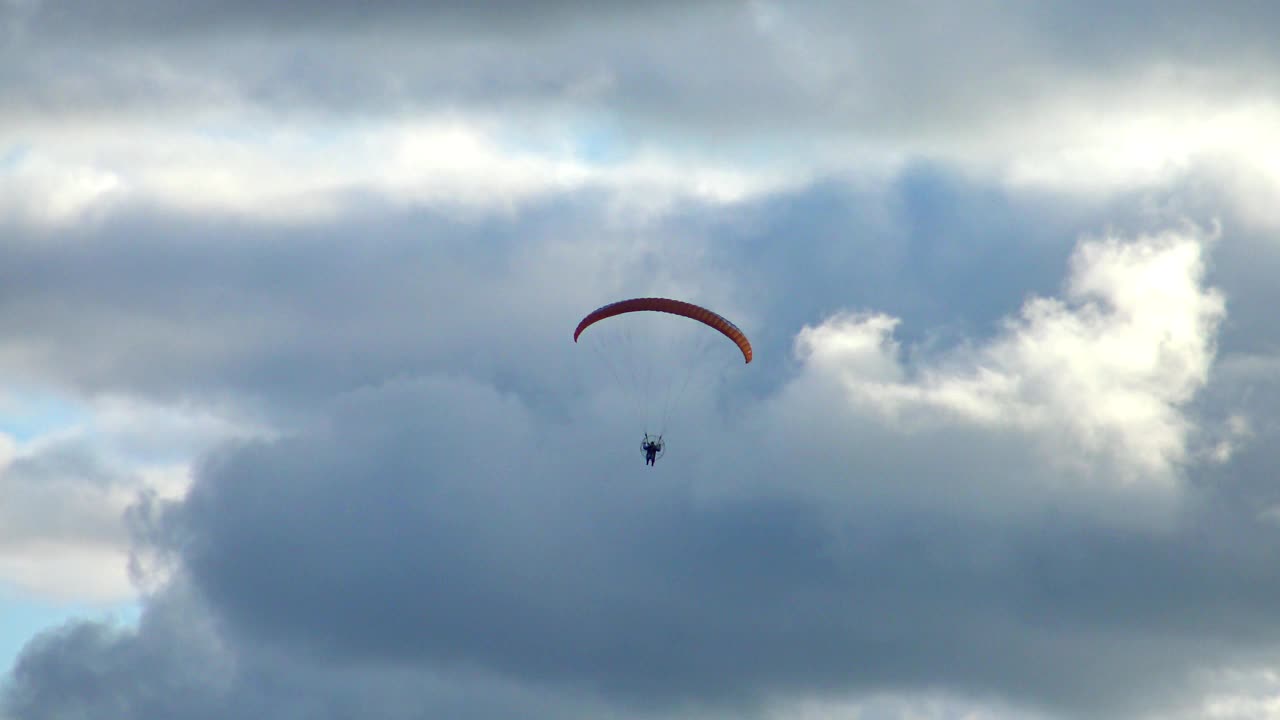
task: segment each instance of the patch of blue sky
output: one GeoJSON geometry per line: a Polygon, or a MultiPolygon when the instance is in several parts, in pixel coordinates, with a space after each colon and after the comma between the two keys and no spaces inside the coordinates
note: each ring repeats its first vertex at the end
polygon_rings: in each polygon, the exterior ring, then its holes
{"type": "Polygon", "coordinates": [[[587,163],[595,165],[607,165],[622,162],[628,155],[629,147],[622,135],[617,129],[601,123],[593,123],[578,128],[572,135],[572,144],[576,157],[587,163]]]}
{"type": "Polygon", "coordinates": [[[20,143],[0,147],[0,172],[8,172],[14,170],[20,165],[30,152],[31,148],[30,144],[20,143]]]}
{"type": "Polygon", "coordinates": [[[54,432],[71,428],[87,422],[90,416],[88,410],[59,395],[40,391],[5,388],[0,390],[0,431],[23,442],[54,432]]]}
{"type": "Polygon", "coordinates": [[[502,149],[514,153],[546,155],[562,152],[567,148],[574,159],[589,165],[606,166],[621,163],[629,157],[634,148],[627,140],[622,129],[606,119],[591,119],[579,118],[556,126],[550,131],[546,125],[536,123],[530,127],[508,126],[494,139],[502,149]]]}

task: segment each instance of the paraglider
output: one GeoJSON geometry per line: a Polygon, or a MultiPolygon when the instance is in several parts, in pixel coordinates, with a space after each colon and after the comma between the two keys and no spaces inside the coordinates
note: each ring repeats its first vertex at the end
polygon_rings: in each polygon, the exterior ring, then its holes
{"type": "Polygon", "coordinates": [[[646,433],[642,442],[642,448],[645,454],[646,461],[646,465],[651,466],[655,466],[656,460],[665,452],[665,443],[660,435],[655,438],[653,438],[646,433]]]}
{"type": "MultiPolygon", "coordinates": [[[[661,420],[646,428],[641,446],[647,466],[653,466],[665,451],[663,432],[673,401],[673,387],[679,386],[674,396],[682,394],[693,376],[693,362],[685,369],[683,383],[677,382],[665,368],[655,374],[648,368],[641,369],[637,367],[641,355],[654,356],[653,348],[643,347],[643,353],[630,346],[631,338],[628,330],[625,343],[629,346],[624,352],[619,348],[623,343],[614,344],[610,349],[618,351],[619,357],[609,359],[616,364],[611,368],[620,384],[626,384],[622,378],[628,378],[633,383],[638,407],[654,401],[659,394],[663,397],[661,420]],[[665,389],[654,387],[654,375],[665,389]],[[657,425],[659,432],[650,436],[649,429],[657,425]]],[[[583,317],[574,331],[575,344],[586,330],[596,324],[614,317],[634,313],[661,313],[688,318],[718,332],[734,344],[745,362],[749,364],[753,357],[752,345],[743,331],[726,318],[704,307],[687,302],[668,298],[647,297],[623,300],[602,306],[583,317]]],[[[678,353],[659,353],[663,360],[671,364],[679,364],[674,358],[678,353]]],[[[715,344],[698,336],[698,344],[715,344]]],[[[645,422],[650,422],[650,415],[640,410],[645,422]]]]}

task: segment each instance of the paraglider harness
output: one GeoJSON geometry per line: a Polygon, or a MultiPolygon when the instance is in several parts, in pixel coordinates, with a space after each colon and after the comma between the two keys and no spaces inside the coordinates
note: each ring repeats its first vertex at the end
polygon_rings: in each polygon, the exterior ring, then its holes
{"type": "Polygon", "coordinates": [[[652,437],[646,432],[642,444],[642,449],[645,454],[646,464],[650,466],[654,465],[657,459],[661,458],[665,452],[665,445],[662,436],[652,437]]]}

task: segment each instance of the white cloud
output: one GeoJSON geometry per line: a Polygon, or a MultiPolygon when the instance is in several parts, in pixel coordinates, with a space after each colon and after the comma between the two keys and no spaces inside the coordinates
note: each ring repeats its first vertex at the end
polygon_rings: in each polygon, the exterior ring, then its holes
{"type": "MultiPolygon", "coordinates": [[[[63,422],[22,441],[0,434],[0,489],[6,500],[0,507],[0,581],[31,594],[63,601],[111,602],[134,597],[137,592],[129,568],[132,539],[126,526],[126,513],[144,494],[164,501],[183,498],[190,486],[193,459],[219,441],[231,438],[270,436],[265,429],[208,408],[160,407],[119,397],[108,397],[66,410],[63,422]]],[[[37,406],[45,400],[31,396],[37,406]]]]}
{"type": "Polygon", "coordinates": [[[42,225],[66,226],[85,219],[86,214],[97,208],[103,207],[119,194],[122,185],[120,175],[77,158],[56,159],[38,152],[26,152],[8,168],[0,166],[0,218],[9,217],[23,223],[42,225]]]}
{"type": "Polygon", "coordinates": [[[1215,690],[1206,694],[1200,701],[1182,713],[1169,713],[1164,716],[1200,720],[1280,720],[1280,674],[1275,667],[1262,665],[1250,667],[1230,667],[1207,671],[1203,674],[1210,679],[1215,690]]]}
{"type": "Polygon", "coordinates": [[[565,137],[518,148],[499,139],[520,131],[478,117],[440,117],[338,127],[320,124],[281,127],[273,130],[214,130],[169,125],[28,129],[22,158],[0,180],[13,190],[0,207],[0,217],[28,224],[60,226],[86,219],[121,202],[156,203],[182,211],[232,213],[269,221],[288,222],[334,218],[361,194],[371,193],[396,203],[431,205],[488,212],[508,210],[522,203],[571,190],[597,188],[614,194],[621,210],[658,211],[681,197],[716,203],[736,202],[801,181],[804,174],[727,163],[656,149],[631,149],[623,159],[604,161],[582,157],[565,137]]]}
{"type": "Polygon", "coordinates": [[[1265,96],[1216,97],[1202,89],[1180,87],[1166,79],[1137,76],[1075,93],[1069,92],[1012,109],[1005,115],[993,112],[974,125],[940,129],[935,136],[904,138],[895,142],[899,152],[911,157],[934,159],[1021,190],[1043,191],[1062,195],[1100,199],[1131,191],[1170,189],[1185,182],[1195,194],[1238,221],[1269,230],[1280,228],[1280,213],[1274,200],[1280,187],[1280,102],[1265,96]]]}
{"type": "Polygon", "coordinates": [[[1193,163],[1221,159],[1256,169],[1279,180],[1280,162],[1280,106],[1271,101],[1245,98],[1219,103],[1206,103],[1204,97],[1183,95],[1172,97],[1140,97],[1112,105],[1093,99],[1044,109],[1044,114],[1031,128],[1019,155],[1009,158],[1009,179],[1016,184],[1040,185],[1091,192],[1110,192],[1132,186],[1164,183],[1191,169],[1193,163]]]}
{"type": "Polygon", "coordinates": [[[46,462],[39,450],[20,452],[0,470],[0,487],[6,499],[0,514],[0,581],[31,594],[63,601],[87,600],[107,602],[130,598],[135,592],[128,574],[129,535],[124,525],[125,510],[137,500],[138,493],[148,488],[167,497],[181,496],[189,480],[187,468],[148,468],[134,476],[106,477],[119,469],[97,466],[90,460],[78,467],[57,468],[58,457],[46,462]],[[39,467],[42,462],[54,464],[53,468],[39,467]],[[23,458],[36,466],[24,466],[23,458]]]}
{"type": "Polygon", "coordinates": [[[74,542],[66,543],[39,542],[0,547],[0,578],[27,593],[57,601],[113,602],[131,598],[136,594],[127,569],[127,555],[120,546],[74,542]]]}
{"type": "Polygon", "coordinates": [[[851,700],[834,700],[812,699],[779,702],[764,716],[769,720],[1041,720],[1049,716],[992,700],[986,702],[949,695],[945,693],[924,691],[915,693],[884,693],[851,700]]]}
{"type": "MultiPolygon", "coordinates": [[[[895,452],[941,458],[918,473],[961,477],[985,498],[1013,489],[1024,495],[1045,491],[1127,493],[1176,499],[1194,426],[1184,407],[1208,380],[1218,324],[1226,313],[1222,295],[1203,285],[1205,238],[1187,230],[1123,241],[1113,238],[1083,242],[1075,253],[1064,299],[1032,297],[990,342],[967,345],[939,357],[910,361],[893,335],[898,320],[879,313],[841,313],[797,335],[796,351],[805,372],[791,392],[792,415],[825,411],[824,424],[834,426],[832,412],[859,420],[843,430],[858,447],[877,437],[906,445],[895,452]],[[843,397],[843,404],[819,400],[833,384],[843,397]],[[811,384],[812,394],[797,389],[811,384]],[[800,409],[811,401],[817,409],[800,409]]],[[[896,466],[895,474],[911,476],[911,457],[879,465],[869,457],[891,446],[858,449],[855,465],[868,474],[896,466]]]]}

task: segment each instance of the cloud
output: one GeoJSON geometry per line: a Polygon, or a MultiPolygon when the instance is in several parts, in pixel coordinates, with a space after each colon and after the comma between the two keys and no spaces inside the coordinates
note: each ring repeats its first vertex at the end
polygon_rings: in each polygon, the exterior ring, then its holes
{"type": "Polygon", "coordinates": [[[776,429],[782,444],[793,449],[795,463],[847,466],[849,482],[833,480],[826,493],[891,494],[954,510],[957,502],[1000,514],[1022,506],[1067,508],[1082,503],[1125,524],[1151,512],[1154,518],[1177,508],[1197,436],[1188,405],[1208,381],[1216,347],[1215,336],[1226,309],[1221,293],[1204,287],[1203,239],[1177,231],[1124,243],[1115,237],[1085,242],[1075,252],[1065,300],[1033,296],[988,342],[964,344],[935,356],[914,357],[892,336],[899,320],[880,313],[841,313],[801,330],[795,342],[802,376],[769,410],[788,419],[776,429]],[[896,449],[893,459],[882,458],[887,447],[896,449]],[[817,464],[801,456],[823,457],[817,464]]]}
{"type": "MultiPolygon", "coordinates": [[[[1274,601],[1280,581],[1265,563],[1263,522],[1227,534],[1211,505],[1197,501],[1152,525],[1142,508],[1184,488],[1187,401],[1204,382],[1222,299],[1202,285],[1204,239],[1181,231],[1124,241],[1113,238],[1084,242],[1074,258],[1065,302],[1036,297],[990,341],[905,365],[885,316],[837,316],[798,335],[802,364],[789,384],[747,412],[758,424],[716,415],[700,398],[690,404],[704,450],[681,464],[664,461],[663,476],[605,451],[623,429],[603,406],[577,406],[571,425],[548,420],[538,407],[476,379],[438,374],[379,384],[339,396],[310,425],[281,438],[230,445],[201,464],[191,493],[136,515],[149,539],[169,551],[234,654],[276,653],[316,667],[402,667],[425,673],[484,673],[510,685],[645,716],[680,715],[691,707],[756,714],[808,698],[858,696],[888,688],[947,688],[963,698],[1003,697],[1012,711],[1124,716],[1177,705],[1195,692],[1197,672],[1268,647],[1270,631],[1246,640],[1233,628],[1274,601]],[[1144,412],[1111,415],[1116,396],[1144,412]]],[[[52,696],[52,675],[37,663],[97,657],[64,638],[27,653],[13,698],[52,696]]],[[[233,681],[217,707],[237,706],[253,695],[233,681]]],[[[129,644],[159,641],[167,633],[144,626],[129,644]]]]}
{"type": "Polygon", "coordinates": [[[0,466],[0,484],[7,499],[0,514],[4,531],[0,535],[0,580],[25,592],[63,599],[119,600],[134,594],[125,567],[130,542],[122,521],[124,510],[134,501],[137,484],[83,443],[71,438],[51,444],[39,443],[20,450],[15,442],[10,458],[0,466]]]}
{"type": "Polygon", "coordinates": [[[942,162],[1013,185],[1099,197],[1136,188],[1151,188],[1214,169],[1238,188],[1228,196],[1273,228],[1265,188],[1275,186],[1275,90],[1255,68],[1280,65],[1268,37],[1274,14],[1258,7],[1208,15],[1193,5],[1129,3],[1096,22],[1092,8],[931,7],[925,24],[916,10],[765,3],[646,4],[644,9],[552,3],[501,13],[450,5],[377,4],[355,17],[336,5],[263,8],[196,3],[179,11],[140,1],[134,12],[103,15],[90,6],[56,3],[10,5],[9,98],[0,120],[31,153],[12,185],[49,188],[37,194],[16,193],[22,217],[71,218],[88,205],[134,194],[180,206],[282,217],[334,213],[345,192],[389,192],[400,197],[498,203],[588,180],[627,190],[639,180],[722,198],[831,173],[883,179],[916,161],[942,162]],[[569,151],[586,131],[607,137],[635,162],[602,169],[569,151]],[[511,147],[515,139],[545,146],[541,153],[511,147]],[[1060,28],[1091,27],[1064,44],[1060,28]],[[501,190],[496,199],[484,192],[486,178],[501,190]]]}
{"type": "Polygon", "coordinates": [[[1223,717],[1268,713],[1276,646],[1275,407],[1274,239],[1275,11],[1261,6],[1209,11],[1190,3],[1014,8],[989,4],[859,7],[793,3],[394,3],[129,3],[17,2],[0,3],[0,126],[9,144],[0,148],[0,371],[16,389],[51,388],[86,414],[17,424],[5,451],[0,572],[35,593],[137,593],[144,609],[137,628],[80,620],[35,637],[9,677],[4,710],[16,718],[106,714],[134,717],[761,717],[1223,717]],[[581,313],[614,298],[674,294],[723,310],[752,335],[757,360],[690,390],[659,468],[643,468],[621,398],[567,336],[581,313]]]}
{"type": "MultiPolygon", "coordinates": [[[[111,220],[77,243],[20,243],[13,248],[11,323],[25,323],[7,355],[12,372],[83,383],[84,390],[150,399],[139,407],[104,404],[102,415],[118,419],[121,445],[146,455],[168,447],[207,448],[179,437],[138,444],[158,426],[186,426],[198,437],[241,437],[197,466],[188,499],[139,505],[138,580],[151,589],[189,581],[231,652],[306,659],[299,684],[349,664],[378,686],[386,663],[429,674],[479,671],[520,687],[652,718],[691,704],[750,711],[806,698],[944,686],[962,697],[994,695],[1020,706],[1115,714],[1180,697],[1165,680],[1233,655],[1232,622],[1270,603],[1272,581],[1247,544],[1271,542],[1251,533],[1206,550],[1189,528],[1199,515],[1191,404],[1210,385],[1223,298],[1205,282],[1212,239],[1193,231],[1088,240],[1070,251],[963,242],[1006,224],[998,212],[960,216],[949,239],[920,215],[956,202],[947,180],[923,175],[884,195],[823,188],[726,207],[698,203],[639,227],[613,226],[589,195],[533,204],[506,218],[463,221],[418,210],[378,221],[379,241],[351,250],[335,239],[364,234],[365,219],[327,227],[323,236],[217,223],[168,244],[166,220],[111,220]],[[689,396],[679,462],[642,477],[625,423],[599,400],[604,373],[576,375],[568,331],[585,307],[650,288],[693,288],[760,337],[759,360],[726,400],[709,387],[689,396]],[[825,206],[874,223],[882,238],[917,232],[909,253],[881,252],[876,265],[847,262],[841,215],[825,206]],[[1044,269],[1059,252],[1066,281],[1021,277],[940,287],[938,278],[990,278],[983,264],[1004,247],[1044,269]],[[769,244],[798,216],[818,230],[794,245],[823,264],[772,262],[769,244]],[[938,344],[929,335],[957,309],[986,331],[938,344]],[[1171,626],[1225,649],[1192,663],[1188,646],[1163,637],[1171,626]],[[909,278],[908,267],[929,269],[913,281],[848,283],[839,269],[909,278]],[[227,403],[204,417],[165,410],[178,397],[227,403]],[[854,295],[863,307],[927,308],[920,315],[839,314],[854,295]],[[91,358],[63,351],[93,326],[108,327],[91,358]],[[1118,616],[1136,627],[1116,636],[1105,631],[1118,616]],[[787,318],[818,315],[805,331],[787,318]]],[[[247,701],[253,693],[232,683],[216,703],[247,701]]],[[[1246,442],[1220,471],[1255,461],[1246,442]]],[[[65,646],[55,641],[41,657],[66,663],[65,646]]],[[[53,670],[31,670],[22,681],[42,687],[53,670]]],[[[161,642],[145,627],[136,642],[161,642]]]]}
{"type": "Polygon", "coordinates": [[[130,127],[67,128],[24,132],[30,147],[19,152],[10,168],[0,167],[0,181],[14,190],[0,209],[0,218],[20,227],[55,228],[102,221],[105,217],[154,204],[179,213],[250,218],[303,227],[348,216],[375,198],[394,207],[425,207],[468,216],[513,212],[515,208],[576,191],[607,192],[620,214],[653,214],[688,199],[730,203],[802,183],[806,176],[779,170],[729,166],[652,149],[601,161],[585,158],[563,138],[521,146],[513,140],[502,141],[503,129],[444,115],[397,123],[372,123],[356,128],[317,123],[267,133],[249,128],[177,130],[159,124],[143,135],[130,127]]]}
{"type": "Polygon", "coordinates": [[[211,718],[266,711],[277,717],[343,718],[355,713],[376,717],[407,718],[427,714],[476,719],[499,717],[629,718],[641,716],[622,712],[589,699],[560,694],[479,671],[434,671],[411,667],[336,667],[259,646],[230,646],[220,637],[200,601],[178,585],[151,600],[137,628],[77,621],[47,631],[28,645],[7,685],[3,710],[11,717],[49,718],[77,714],[96,716],[106,712],[139,718],[211,718]],[[134,683],[135,673],[145,674],[145,683],[134,683]]]}
{"type": "MultiPolygon", "coordinates": [[[[120,398],[104,398],[86,405],[67,404],[60,413],[65,423],[19,441],[1,434],[3,452],[0,461],[0,486],[6,499],[0,514],[0,581],[31,598],[46,598],[64,602],[110,603],[134,598],[138,591],[130,570],[130,557],[134,550],[125,517],[141,495],[171,500],[183,497],[190,483],[189,458],[213,444],[237,437],[261,437],[269,434],[220,416],[168,407],[160,409],[120,398]]],[[[25,402],[38,406],[38,395],[25,402]]],[[[21,403],[10,411],[21,413],[21,403]]]]}

